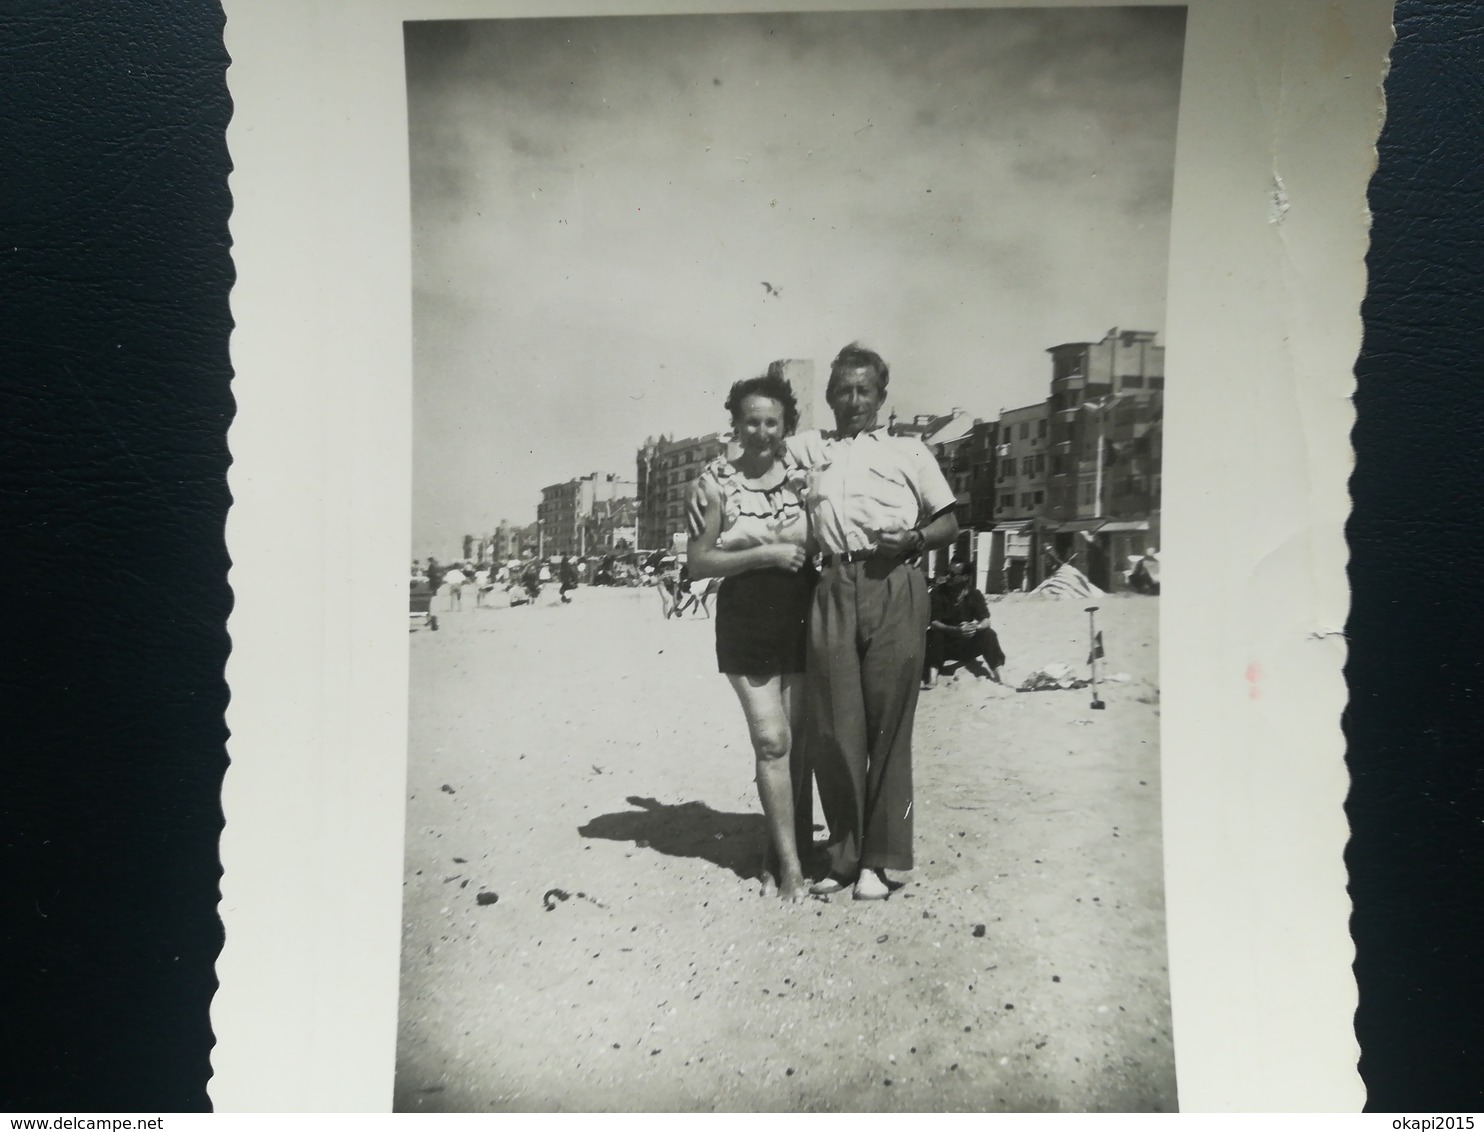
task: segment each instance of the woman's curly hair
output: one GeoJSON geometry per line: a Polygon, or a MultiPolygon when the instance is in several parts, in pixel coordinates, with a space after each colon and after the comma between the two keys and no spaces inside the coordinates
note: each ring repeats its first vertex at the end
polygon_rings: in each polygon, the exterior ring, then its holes
{"type": "Polygon", "coordinates": [[[783,408],[785,435],[793,434],[798,424],[799,414],[797,400],[790,382],[783,375],[781,364],[775,362],[770,365],[766,374],[735,382],[724,405],[735,424],[745,399],[751,396],[764,396],[779,402],[783,408]]]}

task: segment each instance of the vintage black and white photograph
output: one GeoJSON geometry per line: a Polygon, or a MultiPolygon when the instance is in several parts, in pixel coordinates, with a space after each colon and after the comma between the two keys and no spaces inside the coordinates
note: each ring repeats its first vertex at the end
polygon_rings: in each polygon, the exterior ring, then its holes
{"type": "Polygon", "coordinates": [[[584,0],[228,0],[233,286],[228,753],[210,1098],[219,1111],[1012,1110],[1353,1111],[1363,1105],[1346,878],[1346,518],[1371,177],[1391,31],[1389,0],[1199,0],[1148,8],[974,0],[955,10],[764,13],[765,0],[640,0],[593,11],[584,0]]]}
{"type": "Polygon", "coordinates": [[[479,20],[405,24],[413,252],[413,521],[409,591],[410,688],[404,922],[395,1101],[398,1110],[1173,1110],[1176,1104],[1161,875],[1158,642],[1166,272],[1185,10],[1167,7],[479,20]]]}

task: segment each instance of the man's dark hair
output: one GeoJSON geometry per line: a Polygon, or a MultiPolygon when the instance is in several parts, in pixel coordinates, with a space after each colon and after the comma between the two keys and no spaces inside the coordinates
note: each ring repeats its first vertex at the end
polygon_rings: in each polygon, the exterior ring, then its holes
{"type": "Polygon", "coordinates": [[[782,375],[782,367],[777,363],[773,363],[766,374],[736,382],[731,388],[725,407],[735,423],[747,396],[764,396],[779,402],[783,406],[785,434],[790,436],[798,426],[799,416],[797,400],[790,382],[782,375]]]}
{"type": "Polygon", "coordinates": [[[826,392],[827,397],[832,392],[838,380],[844,373],[859,369],[867,369],[872,371],[876,377],[878,388],[884,396],[889,382],[889,367],[880,355],[857,342],[853,342],[842,349],[837,355],[831,365],[829,381],[826,392]]]}

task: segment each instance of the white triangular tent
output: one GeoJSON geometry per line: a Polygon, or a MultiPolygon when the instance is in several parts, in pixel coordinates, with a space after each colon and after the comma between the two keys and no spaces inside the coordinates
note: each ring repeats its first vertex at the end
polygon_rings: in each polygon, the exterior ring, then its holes
{"type": "Polygon", "coordinates": [[[1092,584],[1085,575],[1070,564],[1063,564],[1050,576],[1032,590],[1032,594],[1056,599],[1071,598],[1086,598],[1104,595],[1104,591],[1092,584]]]}

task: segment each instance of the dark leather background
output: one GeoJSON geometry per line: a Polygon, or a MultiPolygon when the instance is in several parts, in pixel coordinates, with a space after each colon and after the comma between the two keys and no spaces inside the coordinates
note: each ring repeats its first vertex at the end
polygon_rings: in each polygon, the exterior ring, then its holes
{"type": "Polygon", "coordinates": [[[214,4],[131,0],[0,0],[0,581],[0,845],[0,1110],[204,1110],[211,1040],[207,1014],[222,935],[216,916],[220,785],[225,765],[226,554],[223,543],[230,394],[227,101],[221,13],[214,4]]]}
{"type": "MultiPolygon", "coordinates": [[[[0,0],[0,563],[0,845],[0,1110],[186,1111],[207,1108],[213,963],[223,937],[216,914],[229,593],[223,540],[230,417],[227,99],[221,13],[212,2],[0,0]]],[[[1372,189],[1375,222],[1355,439],[1351,646],[1352,889],[1362,1005],[1356,1021],[1372,1109],[1484,1109],[1479,1032],[1484,813],[1481,537],[1484,210],[1484,4],[1402,0],[1380,169],[1372,189]]]]}
{"type": "Polygon", "coordinates": [[[1380,165],[1370,191],[1373,222],[1365,337],[1359,364],[1351,540],[1350,705],[1345,721],[1352,778],[1350,867],[1360,1004],[1356,1024],[1372,1111],[1484,1109],[1484,761],[1484,588],[1479,559],[1484,549],[1484,95],[1484,3],[1404,0],[1398,6],[1380,165]]]}

